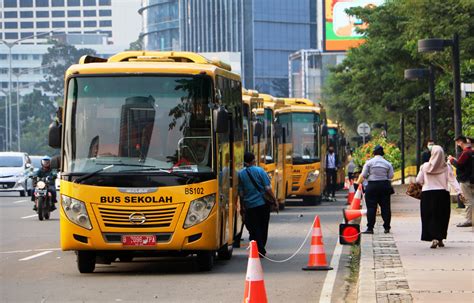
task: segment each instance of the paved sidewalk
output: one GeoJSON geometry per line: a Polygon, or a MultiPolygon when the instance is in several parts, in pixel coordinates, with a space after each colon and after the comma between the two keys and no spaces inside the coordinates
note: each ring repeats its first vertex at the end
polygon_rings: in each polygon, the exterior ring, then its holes
{"type": "MultiPolygon", "coordinates": [[[[420,241],[421,231],[421,221],[419,213],[419,201],[405,195],[405,190],[401,186],[396,189],[397,193],[392,196],[392,230],[390,234],[383,234],[382,218],[378,216],[374,235],[362,235],[359,280],[358,302],[364,303],[373,302],[381,303],[394,302],[474,302],[474,234],[472,228],[459,228],[455,225],[464,220],[460,210],[452,209],[448,233],[448,238],[445,242],[446,248],[429,249],[430,243],[420,241]]],[[[365,217],[361,223],[361,230],[365,230],[366,222],[365,217]]]]}

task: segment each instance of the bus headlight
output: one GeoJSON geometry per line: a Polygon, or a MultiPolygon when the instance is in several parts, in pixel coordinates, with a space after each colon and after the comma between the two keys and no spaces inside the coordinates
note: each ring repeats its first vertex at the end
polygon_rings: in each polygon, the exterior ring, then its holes
{"type": "Polygon", "coordinates": [[[92,227],[84,202],[78,200],[67,196],[61,195],[62,201],[61,205],[65,213],[69,220],[78,225],[91,231],[92,227]]]}
{"type": "Polygon", "coordinates": [[[188,228],[197,224],[205,220],[209,215],[215,203],[215,193],[210,195],[206,196],[191,201],[184,225],[184,228],[188,228]]]}
{"type": "Polygon", "coordinates": [[[308,173],[305,183],[305,185],[307,185],[314,182],[318,179],[320,173],[319,170],[315,170],[313,171],[308,173]]]}

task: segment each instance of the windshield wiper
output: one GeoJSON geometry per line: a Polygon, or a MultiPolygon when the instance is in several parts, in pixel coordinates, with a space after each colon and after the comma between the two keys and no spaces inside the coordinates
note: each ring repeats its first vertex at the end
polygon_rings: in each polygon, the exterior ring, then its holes
{"type": "Polygon", "coordinates": [[[80,177],[75,180],[74,179],[74,183],[80,183],[85,180],[101,172],[109,169],[115,166],[112,164],[107,166],[92,172],[87,174],[80,177]]]}
{"type": "Polygon", "coordinates": [[[161,172],[175,176],[186,179],[187,180],[186,183],[188,183],[195,178],[192,176],[185,175],[181,173],[175,172],[171,170],[167,170],[159,168],[153,167],[154,168],[149,167],[151,168],[146,168],[141,170],[135,169],[126,170],[122,170],[118,171],[118,173],[123,172],[141,172],[145,171],[148,172],[152,171],[161,172]]]}

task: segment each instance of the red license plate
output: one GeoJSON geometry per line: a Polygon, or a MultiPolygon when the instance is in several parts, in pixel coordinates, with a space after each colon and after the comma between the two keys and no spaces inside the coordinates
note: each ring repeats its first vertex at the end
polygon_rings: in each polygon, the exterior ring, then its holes
{"type": "Polygon", "coordinates": [[[155,235],[126,235],[122,236],[122,244],[126,246],[152,246],[156,245],[156,239],[155,235]]]}

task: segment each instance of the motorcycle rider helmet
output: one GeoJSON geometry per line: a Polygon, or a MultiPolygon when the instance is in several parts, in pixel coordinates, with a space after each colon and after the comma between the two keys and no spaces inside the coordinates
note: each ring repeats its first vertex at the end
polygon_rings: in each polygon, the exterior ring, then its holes
{"type": "Polygon", "coordinates": [[[41,164],[43,168],[49,168],[51,163],[51,158],[48,156],[44,156],[41,160],[41,164]]]}

